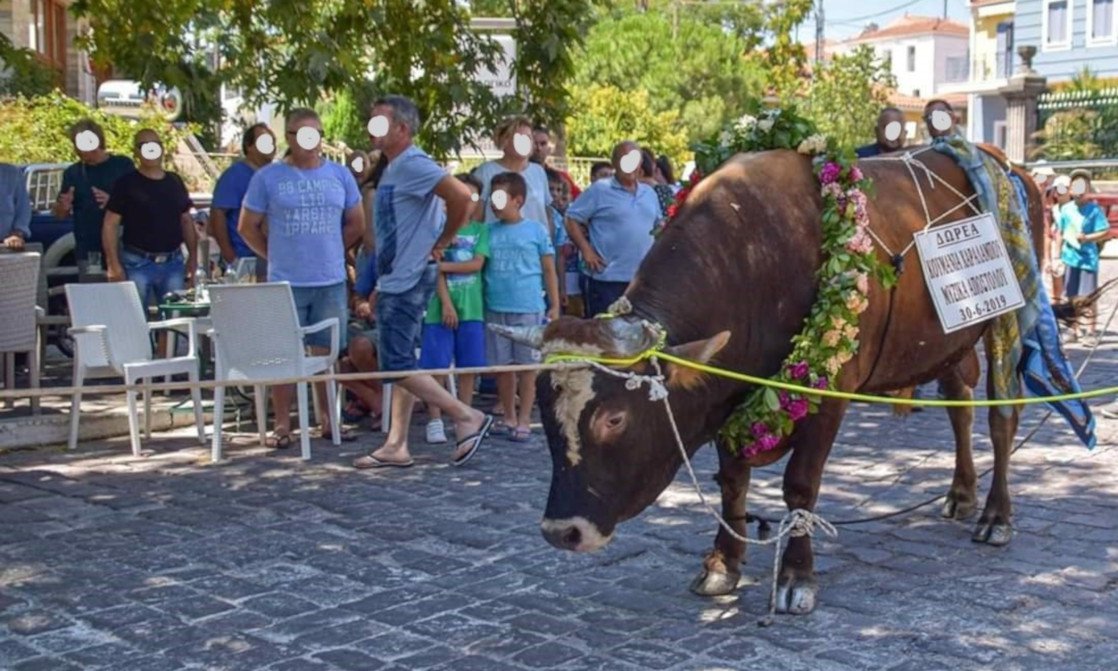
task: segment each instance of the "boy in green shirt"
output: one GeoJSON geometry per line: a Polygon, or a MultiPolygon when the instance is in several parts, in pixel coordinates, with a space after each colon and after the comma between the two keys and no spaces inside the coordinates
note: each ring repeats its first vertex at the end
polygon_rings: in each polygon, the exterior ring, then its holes
{"type": "MultiPolygon", "coordinates": [[[[419,365],[421,369],[448,369],[452,362],[459,368],[485,367],[486,363],[486,345],[482,277],[481,271],[489,254],[488,228],[484,221],[482,205],[478,199],[482,190],[480,182],[470,174],[460,174],[455,177],[468,186],[475,195],[476,209],[471,215],[471,222],[462,228],[445,252],[441,262],[436,294],[429,303],[423,328],[419,365]]],[[[440,410],[436,407],[429,407],[430,415],[426,433],[429,445],[448,442],[440,410]]],[[[471,405],[474,389],[474,374],[458,375],[458,397],[466,405],[471,405]]]]}

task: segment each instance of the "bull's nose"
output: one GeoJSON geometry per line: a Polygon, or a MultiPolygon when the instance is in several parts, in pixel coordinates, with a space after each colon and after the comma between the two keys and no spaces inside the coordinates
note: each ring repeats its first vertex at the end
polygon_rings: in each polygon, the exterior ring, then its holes
{"type": "Polygon", "coordinates": [[[572,524],[564,526],[557,526],[553,528],[540,527],[542,534],[547,541],[555,547],[566,550],[575,551],[578,549],[582,541],[582,533],[578,526],[572,524]]]}
{"type": "Polygon", "coordinates": [[[611,536],[603,535],[595,524],[582,517],[574,517],[558,520],[544,518],[541,522],[541,533],[548,542],[555,547],[566,550],[578,552],[588,552],[597,550],[609,543],[611,536]]]}

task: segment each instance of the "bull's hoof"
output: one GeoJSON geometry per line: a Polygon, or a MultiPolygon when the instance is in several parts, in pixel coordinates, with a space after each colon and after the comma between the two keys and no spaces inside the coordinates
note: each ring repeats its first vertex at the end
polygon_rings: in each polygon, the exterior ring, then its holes
{"type": "Polygon", "coordinates": [[[977,509],[977,504],[974,497],[967,497],[954,492],[949,492],[946,497],[942,510],[942,516],[948,519],[963,520],[968,519],[976,513],[977,509]]]}
{"type": "Polygon", "coordinates": [[[972,536],[972,541],[977,542],[984,543],[995,546],[1004,546],[1009,544],[1012,538],[1013,533],[1012,526],[1007,523],[996,523],[979,521],[972,536]]]}
{"type": "Polygon", "coordinates": [[[700,573],[691,583],[690,590],[695,594],[701,596],[719,596],[731,594],[737,589],[740,579],[740,573],[733,573],[711,570],[704,567],[700,573]]]}
{"type": "Polygon", "coordinates": [[[798,615],[805,615],[811,613],[816,607],[819,588],[815,578],[805,579],[787,579],[779,585],[776,597],[776,612],[798,615]]]}

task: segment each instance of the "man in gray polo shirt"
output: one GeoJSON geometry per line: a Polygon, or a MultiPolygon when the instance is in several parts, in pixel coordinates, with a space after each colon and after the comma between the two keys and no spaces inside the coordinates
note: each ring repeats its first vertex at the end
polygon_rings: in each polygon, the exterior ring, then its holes
{"type": "Polygon", "coordinates": [[[30,222],[32,214],[28,193],[22,171],[14,165],[0,163],[0,246],[15,251],[22,250],[26,239],[30,238],[30,222]]]}
{"type": "Polygon", "coordinates": [[[624,294],[653,242],[653,232],[662,222],[662,212],[655,191],[637,178],[641,157],[639,144],[625,140],[615,147],[612,154],[614,177],[596,181],[571,204],[566,214],[565,226],[571,240],[578,246],[588,270],[587,315],[591,316],[603,313],[624,294]]]}

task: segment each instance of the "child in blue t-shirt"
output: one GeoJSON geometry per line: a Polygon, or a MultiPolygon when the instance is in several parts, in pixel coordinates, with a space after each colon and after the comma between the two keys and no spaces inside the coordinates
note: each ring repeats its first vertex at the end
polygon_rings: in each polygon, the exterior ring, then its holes
{"type": "MultiPolygon", "coordinates": [[[[499,220],[489,225],[489,257],[484,270],[486,323],[510,326],[539,326],[543,324],[545,311],[542,289],[546,287],[549,308],[545,310],[548,320],[558,319],[560,304],[553,246],[546,223],[523,219],[521,213],[527,194],[527,184],[519,173],[506,172],[496,175],[491,182],[491,204],[499,220]]],[[[499,402],[504,410],[505,424],[514,443],[529,441],[531,414],[535,401],[536,371],[497,374],[499,402]],[[515,406],[519,394],[520,408],[515,406]]],[[[493,366],[538,364],[540,352],[489,331],[487,335],[487,360],[493,366]]]]}
{"type": "Polygon", "coordinates": [[[577,246],[570,239],[566,232],[564,220],[571,194],[570,187],[559,172],[549,168],[547,172],[552,201],[548,208],[549,213],[552,218],[553,236],[558,258],[559,291],[564,314],[584,318],[584,308],[580,278],[580,258],[577,246]]]}

